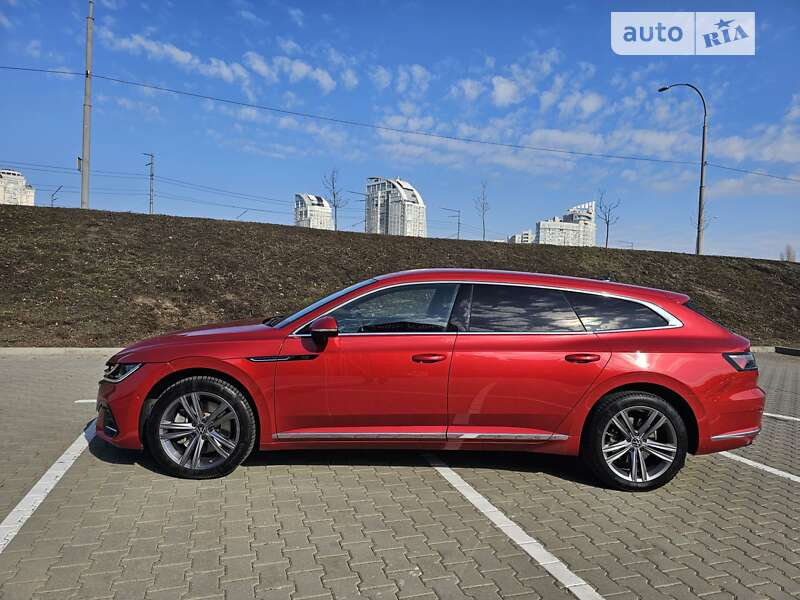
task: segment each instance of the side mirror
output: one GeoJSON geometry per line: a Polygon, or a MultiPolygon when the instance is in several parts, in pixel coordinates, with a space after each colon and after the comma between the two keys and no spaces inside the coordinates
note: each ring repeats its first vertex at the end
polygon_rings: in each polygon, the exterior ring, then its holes
{"type": "Polygon", "coordinates": [[[339,335],[338,324],[335,318],[329,315],[320,317],[312,322],[310,326],[310,333],[315,342],[319,344],[324,344],[328,338],[335,337],[339,335]]]}

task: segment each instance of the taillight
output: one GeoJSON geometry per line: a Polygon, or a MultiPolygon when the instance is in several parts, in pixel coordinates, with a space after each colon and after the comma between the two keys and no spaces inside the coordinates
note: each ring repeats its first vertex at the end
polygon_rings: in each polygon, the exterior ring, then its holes
{"type": "Polygon", "coordinates": [[[724,358],[738,371],[750,371],[759,370],[754,356],[751,352],[745,352],[743,353],[723,353],[724,358]]]}

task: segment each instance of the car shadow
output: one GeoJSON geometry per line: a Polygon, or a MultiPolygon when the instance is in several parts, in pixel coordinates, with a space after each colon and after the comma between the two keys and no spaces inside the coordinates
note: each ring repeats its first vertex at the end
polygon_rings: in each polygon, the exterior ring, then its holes
{"type": "MultiPolygon", "coordinates": [[[[456,469],[475,469],[498,470],[529,474],[543,474],[567,481],[596,488],[604,486],[594,478],[578,458],[572,457],[521,452],[499,451],[428,451],[397,449],[390,450],[360,449],[310,449],[304,450],[254,451],[239,468],[245,469],[278,466],[379,467],[431,467],[428,457],[440,461],[443,465],[456,469]]],[[[89,450],[94,457],[108,464],[121,465],[137,465],[154,473],[166,476],[158,465],[147,452],[118,448],[98,438],[94,438],[89,444],[89,450]]]]}

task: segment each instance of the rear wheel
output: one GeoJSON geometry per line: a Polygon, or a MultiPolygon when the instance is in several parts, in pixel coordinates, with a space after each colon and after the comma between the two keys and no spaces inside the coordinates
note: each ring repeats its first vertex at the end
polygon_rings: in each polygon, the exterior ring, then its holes
{"type": "Polygon", "coordinates": [[[214,377],[198,376],[184,379],[167,388],[154,405],[146,423],[145,436],[148,450],[162,467],[170,474],[184,478],[201,479],[213,478],[229,474],[248,456],[254,447],[256,427],[254,414],[247,400],[238,389],[225,381],[214,377]]]}
{"type": "Polygon", "coordinates": [[[639,491],[654,489],[668,483],[683,466],[688,448],[688,437],[685,425],[679,414],[666,400],[650,392],[627,391],[611,394],[602,400],[587,422],[581,452],[583,458],[592,471],[604,483],[620,490],[639,491]]]}

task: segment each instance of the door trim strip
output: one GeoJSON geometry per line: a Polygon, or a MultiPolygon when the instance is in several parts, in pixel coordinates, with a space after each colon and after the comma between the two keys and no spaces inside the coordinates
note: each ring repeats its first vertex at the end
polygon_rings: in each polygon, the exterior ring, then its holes
{"type": "Polygon", "coordinates": [[[509,433],[454,433],[448,434],[436,432],[360,432],[289,432],[272,434],[273,440],[283,441],[300,440],[426,440],[470,440],[493,441],[563,441],[569,439],[568,435],[554,433],[554,434],[541,433],[533,434],[509,433]]]}
{"type": "Polygon", "coordinates": [[[569,436],[562,434],[550,433],[533,434],[511,433],[447,433],[447,440],[457,439],[461,440],[510,441],[563,441],[569,439],[569,436]]]}
{"type": "Polygon", "coordinates": [[[433,432],[360,432],[315,432],[279,433],[273,434],[273,440],[334,440],[393,439],[434,439],[445,440],[445,433],[433,432]]]}

